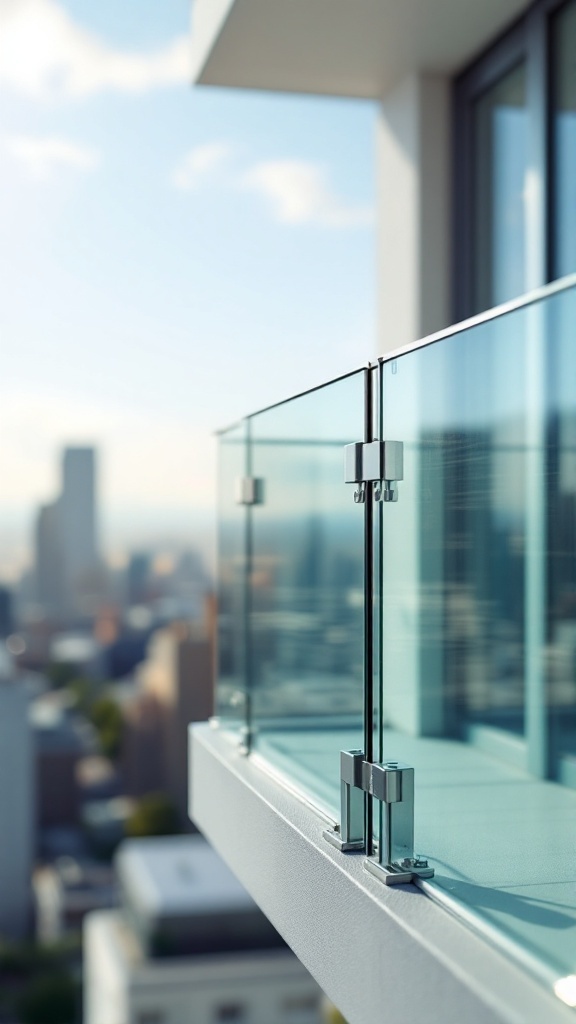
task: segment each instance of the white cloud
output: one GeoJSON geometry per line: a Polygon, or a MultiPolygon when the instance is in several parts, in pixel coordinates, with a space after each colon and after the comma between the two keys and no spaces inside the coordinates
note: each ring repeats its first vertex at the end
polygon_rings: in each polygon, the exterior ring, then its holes
{"type": "Polygon", "coordinates": [[[315,224],[326,227],[357,227],[369,224],[374,220],[372,207],[349,204],[333,192],[324,169],[317,164],[300,160],[279,160],[259,163],[250,169],[242,180],[242,187],[259,193],[268,198],[277,221],[288,224],[315,224]]]}
{"type": "Polygon", "coordinates": [[[7,137],[4,141],[5,148],[13,158],[23,165],[31,178],[42,179],[47,177],[54,167],[61,165],[76,168],[82,170],[89,170],[95,167],[98,162],[98,154],[93,150],[76,144],[64,139],[55,137],[40,138],[28,136],[7,137]]]}
{"type": "Polygon", "coordinates": [[[127,93],[139,93],[154,87],[170,85],[188,80],[189,75],[188,41],[186,36],[175,39],[172,44],[154,52],[141,54],[115,50],[104,41],[77,25],[56,0],[0,0],[0,85],[34,98],[80,98],[106,90],[114,90],[127,93]]]}
{"type": "Polygon", "coordinates": [[[194,190],[204,183],[208,177],[223,166],[230,156],[232,151],[231,146],[222,142],[216,142],[199,145],[190,150],[175,169],[171,177],[171,181],[174,186],[183,190],[194,190]]]}

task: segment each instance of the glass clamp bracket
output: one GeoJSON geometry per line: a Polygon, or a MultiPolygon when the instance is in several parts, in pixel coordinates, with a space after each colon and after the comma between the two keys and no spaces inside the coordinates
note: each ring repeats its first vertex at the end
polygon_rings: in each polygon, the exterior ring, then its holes
{"type": "Polygon", "coordinates": [[[341,751],[340,756],[341,778],[341,823],[332,830],[326,830],[322,833],[325,839],[342,852],[365,850],[364,829],[365,801],[362,786],[362,767],[364,763],[364,752],[360,750],[351,751],[341,751]]]}
{"type": "Polygon", "coordinates": [[[356,503],[364,503],[366,499],[366,483],[374,482],[374,497],[376,501],[393,502],[398,500],[397,482],[403,480],[403,442],[374,440],[370,442],[358,442],[345,446],[345,482],[358,484],[353,496],[356,503]]]}
{"type": "Polygon", "coordinates": [[[236,503],[239,505],[251,506],[264,504],[264,479],[255,477],[246,476],[239,478],[236,482],[236,503]]]}
{"type": "Polygon", "coordinates": [[[407,883],[417,878],[432,878],[435,870],[429,867],[427,859],[414,854],[414,768],[404,763],[391,761],[384,763],[365,763],[363,767],[363,788],[381,804],[380,813],[378,858],[366,858],[365,865],[366,869],[388,885],[407,883]]]}
{"type": "Polygon", "coordinates": [[[379,827],[378,856],[366,858],[365,868],[387,885],[408,883],[417,878],[431,878],[435,874],[426,859],[414,854],[414,769],[409,765],[399,762],[374,763],[366,761],[362,750],[341,751],[341,823],[339,828],[324,831],[323,835],[331,844],[343,852],[365,849],[364,826],[364,806],[366,793],[381,803],[379,827]]]}

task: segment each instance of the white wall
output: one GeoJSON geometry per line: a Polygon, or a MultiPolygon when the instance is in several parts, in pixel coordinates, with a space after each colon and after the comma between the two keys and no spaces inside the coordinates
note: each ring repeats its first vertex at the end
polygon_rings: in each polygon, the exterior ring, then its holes
{"type": "Polygon", "coordinates": [[[117,912],[97,911],[86,915],[83,928],[84,980],[84,1008],[83,1016],[84,1024],[129,1024],[128,983],[126,959],[118,943],[117,912]]]}
{"type": "Polygon", "coordinates": [[[218,956],[156,959],[144,957],[138,944],[119,911],[107,911],[88,914],[84,924],[84,1024],[137,1024],[148,1015],[158,1014],[164,1024],[217,1024],[219,1007],[239,1005],[245,1008],[242,1024],[319,1024],[321,989],[290,950],[280,950],[223,955],[218,956]]]}
{"type": "MultiPolygon", "coordinates": [[[[377,130],[379,354],[385,354],[443,328],[451,323],[451,79],[447,76],[421,73],[409,75],[381,101],[377,130]]],[[[386,587],[384,641],[393,668],[385,678],[386,715],[392,725],[413,735],[434,734],[442,731],[442,714],[439,699],[440,688],[430,684],[430,674],[440,672],[438,650],[423,652],[422,636],[429,635],[438,615],[437,600],[422,591],[421,519],[431,513],[422,498],[422,452],[418,443],[418,414],[431,382],[422,380],[418,365],[413,361],[399,366],[398,387],[403,387],[407,398],[399,415],[388,415],[386,436],[405,442],[405,479],[400,486],[398,506],[384,507],[389,542],[384,550],[386,587]],[[424,686],[424,671],[429,685],[424,686]]]]}
{"type": "Polygon", "coordinates": [[[378,244],[379,354],[383,354],[449,325],[451,319],[450,298],[450,172],[451,166],[450,141],[451,79],[447,76],[420,73],[408,76],[382,100],[377,129],[378,244]]]}

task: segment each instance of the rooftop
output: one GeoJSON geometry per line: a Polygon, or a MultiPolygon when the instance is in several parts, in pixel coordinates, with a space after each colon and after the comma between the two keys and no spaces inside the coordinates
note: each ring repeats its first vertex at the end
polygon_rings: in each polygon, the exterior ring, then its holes
{"type": "Polygon", "coordinates": [[[116,864],[121,883],[133,903],[145,914],[156,917],[169,916],[187,917],[215,912],[257,910],[256,905],[244,888],[218,855],[200,835],[186,835],[137,839],[124,842],[117,855],[116,864]]]}

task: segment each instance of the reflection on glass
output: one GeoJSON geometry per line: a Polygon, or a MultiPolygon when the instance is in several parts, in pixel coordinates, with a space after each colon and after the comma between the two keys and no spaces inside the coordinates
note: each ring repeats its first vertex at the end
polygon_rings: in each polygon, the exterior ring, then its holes
{"type": "Polygon", "coordinates": [[[474,249],[474,312],[479,312],[522,294],[526,287],[525,256],[525,204],[527,173],[527,142],[526,71],[523,62],[503,77],[480,97],[475,106],[474,121],[475,154],[474,249]]]}
{"type": "Polygon", "coordinates": [[[416,826],[418,851],[429,858],[437,871],[433,885],[451,893],[562,974],[570,973],[576,960],[576,902],[574,898],[574,851],[576,847],[576,361],[575,349],[576,295],[572,288],[384,364],[382,372],[383,437],[404,441],[405,469],[398,502],[382,509],[382,578],[381,597],[383,720],[380,756],[414,764],[417,782],[416,826]]]}
{"type": "Polygon", "coordinates": [[[251,677],[254,744],[335,815],[339,815],[339,750],[362,746],[363,672],[363,509],[354,503],[353,490],[343,482],[344,445],[363,438],[363,374],[359,373],[250,418],[252,470],[264,485],[264,502],[254,509],[252,541],[253,555],[251,582],[251,677]]]}
{"type": "Polygon", "coordinates": [[[555,302],[550,308],[548,322],[551,337],[549,378],[550,406],[547,427],[549,452],[548,469],[548,523],[547,542],[548,558],[547,571],[548,593],[547,621],[549,709],[549,769],[552,776],[576,788],[576,346],[574,342],[574,302],[569,302],[566,297],[563,302],[555,302]]]}
{"type": "Polygon", "coordinates": [[[563,6],[552,19],[551,34],[553,59],[552,102],[553,130],[553,278],[576,271],[576,233],[573,228],[576,222],[576,2],[572,1],[563,6]]]}
{"type": "Polygon", "coordinates": [[[244,727],[247,711],[245,673],[245,627],[246,555],[246,510],[238,501],[238,482],[246,473],[247,448],[246,443],[246,425],[243,423],[221,434],[219,440],[218,479],[218,668],[217,713],[222,720],[239,728],[244,727]]]}

